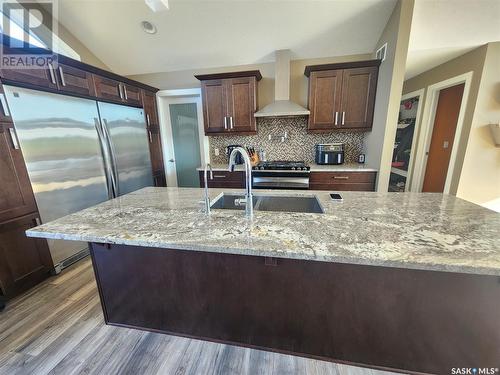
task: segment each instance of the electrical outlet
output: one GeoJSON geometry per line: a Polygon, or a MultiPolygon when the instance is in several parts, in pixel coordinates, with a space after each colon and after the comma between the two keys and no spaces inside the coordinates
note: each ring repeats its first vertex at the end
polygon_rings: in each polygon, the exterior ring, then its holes
{"type": "Polygon", "coordinates": [[[214,151],[215,156],[219,156],[219,148],[215,148],[214,151]]]}

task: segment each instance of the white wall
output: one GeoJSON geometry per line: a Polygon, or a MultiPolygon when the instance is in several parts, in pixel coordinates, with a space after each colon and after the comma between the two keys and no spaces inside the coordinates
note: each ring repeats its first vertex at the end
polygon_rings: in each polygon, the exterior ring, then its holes
{"type": "Polygon", "coordinates": [[[477,98],[466,150],[459,181],[457,196],[472,202],[483,205],[500,212],[500,147],[495,146],[488,124],[500,122],[500,42],[488,43],[477,98]]]}
{"type": "Polygon", "coordinates": [[[365,141],[365,150],[368,166],[379,169],[377,180],[377,191],[388,191],[390,171],[394,141],[396,133],[398,116],[405,71],[414,0],[399,0],[375,48],[377,49],[387,42],[387,56],[380,66],[379,73],[372,131],[366,134],[365,141]]]}

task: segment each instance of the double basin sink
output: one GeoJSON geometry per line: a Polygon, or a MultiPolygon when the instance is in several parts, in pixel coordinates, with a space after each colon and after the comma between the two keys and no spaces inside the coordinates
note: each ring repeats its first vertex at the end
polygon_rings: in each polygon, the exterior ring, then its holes
{"type": "MultiPolygon", "coordinates": [[[[318,199],[315,195],[267,195],[253,194],[253,204],[254,210],[259,211],[297,212],[304,213],[325,213],[318,199]]],[[[211,209],[220,209],[243,210],[245,209],[245,204],[243,201],[246,195],[231,193],[221,193],[211,205],[211,209]]]]}

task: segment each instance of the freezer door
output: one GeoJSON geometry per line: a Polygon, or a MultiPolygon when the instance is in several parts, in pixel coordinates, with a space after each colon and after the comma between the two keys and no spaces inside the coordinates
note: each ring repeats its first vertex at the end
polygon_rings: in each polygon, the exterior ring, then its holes
{"type": "Polygon", "coordinates": [[[125,106],[117,104],[98,102],[99,112],[104,134],[109,144],[109,148],[111,156],[111,162],[114,172],[112,178],[114,185],[115,196],[123,195],[147,186],[153,186],[153,181],[148,139],[144,114],[142,109],[125,106]]]}
{"type": "MultiPolygon", "coordinates": [[[[5,91],[19,141],[32,185],[42,222],[47,222],[108,200],[108,193],[104,162],[95,122],[98,113],[95,101],[10,86],[4,86],[5,91]]],[[[87,247],[86,243],[78,242],[49,240],[51,254],[55,265],[67,260],[87,247]]]]}

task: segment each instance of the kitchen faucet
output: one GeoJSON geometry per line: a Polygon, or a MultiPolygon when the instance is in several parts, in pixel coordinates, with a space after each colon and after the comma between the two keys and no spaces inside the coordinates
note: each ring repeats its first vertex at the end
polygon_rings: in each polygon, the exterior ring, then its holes
{"type": "Polygon", "coordinates": [[[252,167],[250,158],[245,148],[241,147],[235,147],[232,151],[229,158],[229,170],[230,172],[234,171],[235,162],[236,156],[239,152],[242,156],[244,161],[245,166],[246,180],[246,187],[245,198],[241,199],[235,200],[235,204],[245,204],[245,212],[247,217],[253,217],[253,206],[252,183],[252,167]]]}
{"type": "Polygon", "coordinates": [[[204,170],[204,194],[205,212],[207,215],[210,214],[210,199],[208,193],[208,170],[210,170],[210,178],[212,181],[213,177],[213,173],[212,168],[210,163],[206,163],[204,170]]]}

